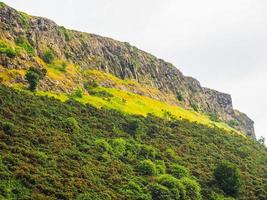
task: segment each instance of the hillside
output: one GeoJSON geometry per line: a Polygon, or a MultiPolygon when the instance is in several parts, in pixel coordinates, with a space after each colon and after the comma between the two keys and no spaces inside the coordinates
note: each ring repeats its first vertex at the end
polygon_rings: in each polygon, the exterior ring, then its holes
{"type": "MultiPolygon", "coordinates": [[[[1,86],[0,91],[0,178],[0,199],[151,199],[151,185],[158,183],[159,179],[173,173],[170,169],[174,165],[183,166],[183,173],[179,172],[179,178],[186,176],[191,180],[196,180],[201,186],[201,194],[203,199],[224,199],[218,195],[225,195],[219,188],[213,176],[213,171],[217,164],[224,160],[230,161],[238,166],[241,172],[242,187],[238,199],[256,200],[264,200],[267,196],[266,192],[267,182],[266,176],[267,152],[265,147],[252,140],[236,135],[230,134],[218,128],[211,128],[185,120],[171,121],[150,115],[146,117],[124,114],[115,110],[99,109],[70,100],[65,103],[52,98],[35,96],[30,92],[21,92],[1,86]],[[140,171],[139,166],[143,160],[149,160],[157,166],[157,170],[151,174],[146,175],[145,171],[140,171]]],[[[187,198],[177,198],[180,199],[200,199],[198,189],[187,198]]],[[[152,199],[170,199],[161,197],[152,199]]]]}
{"type": "Polygon", "coordinates": [[[211,116],[216,121],[222,121],[229,125],[233,128],[255,138],[254,127],[254,122],[244,114],[238,111],[233,109],[231,96],[211,89],[201,87],[200,83],[196,79],[185,76],[176,68],[171,64],[155,57],[132,46],[128,43],[116,41],[112,39],[86,33],[70,30],[59,26],[52,21],[44,18],[31,16],[27,14],[15,10],[2,3],[0,9],[0,24],[1,22],[0,45],[1,49],[0,60],[1,82],[8,85],[19,88],[23,88],[28,87],[24,77],[27,70],[31,68],[46,70],[47,74],[40,82],[38,90],[49,92],[54,92],[66,94],[70,94],[79,89],[87,93],[84,84],[88,82],[97,81],[99,86],[115,88],[148,97],[149,98],[188,109],[194,110],[205,115],[211,116]],[[99,73],[94,73],[92,78],[92,71],[97,70],[103,73],[107,73],[113,76],[107,76],[104,78],[116,77],[129,83],[123,85],[114,83],[114,79],[102,79],[98,77],[99,73]]]}
{"type": "Polygon", "coordinates": [[[92,34],[66,29],[47,19],[30,15],[16,10],[0,2],[0,200],[41,200],[45,199],[76,200],[267,200],[267,149],[260,141],[256,141],[253,122],[247,115],[233,108],[231,96],[202,86],[195,78],[185,76],[173,65],[126,43],[92,34]]]}

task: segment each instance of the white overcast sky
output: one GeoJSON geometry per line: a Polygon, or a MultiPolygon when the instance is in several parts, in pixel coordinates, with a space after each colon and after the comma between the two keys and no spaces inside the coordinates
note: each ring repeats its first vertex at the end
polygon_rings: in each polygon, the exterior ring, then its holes
{"type": "Polygon", "coordinates": [[[122,41],[126,41],[167,61],[171,62],[185,74],[197,78],[203,86],[230,93],[233,99],[234,107],[248,114],[255,122],[256,135],[267,137],[267,11],[267,0],[163,0],[44,0],[4,0],[5,3],[19,10],[24,11],[30,14],[50,18],[58,24],[63,25],[67,28],[88,32],[110,37],[122,41]]]}

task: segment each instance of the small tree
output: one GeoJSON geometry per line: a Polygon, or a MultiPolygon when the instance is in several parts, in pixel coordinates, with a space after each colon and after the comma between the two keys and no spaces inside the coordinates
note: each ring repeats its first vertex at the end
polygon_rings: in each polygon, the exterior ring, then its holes
{"type": "Polygon", "coordinates": [[[43,55],[43,59],[46,63],[50,64],[54,61],[55,57],[53,52],[51,51],[53,50],[48,49],[50,50],[45,51],[43,55]]]}
{"type": "Polygon", "coordinates": [[[167,171],[168,173],[179,179],[183,177],[189,177],[190,174],[188,169],[186,167],[176,164],[172,163],[174,164],[170,164],[167,171]]]}
{"type": "Polygon", "coordinates": [[[201,188],[198,183],[194,180],[187,177],[184,177],[180,179],[181,182],[185,188],[186,198],[184,199],[196,200],[200,200],[202,199],[201,194],[201,188]]]}
{"type": "Polygon", "coordinates": [[[148,186],[150,187],[148,187],[151,194],[153,200],[171,200],[172,198],[172,196],[168,188],[162,185],[155,183],[153,183],[148,186]]]}
{"type": "Polygon", "coordinates": [[[27,81],[28,81],[29,85],[29,90],[34,91],[36,90],[40,77],[39,76],[36,72],[30,70],[28,71],[27,72],[25,76],[27,81]]]}
{"type": "Polygon", "coordinates": [[[142,173],[144,175],[153,176],[157,175],[157,168],[155,164],[150,160],[144,160],[142,161],[141,161],[138,167],[141,174],[142,173]]]}
{"type": "Polygon", "coordinates": [[[224,161],[217,166],[214,172],[214,176],[219,185],[223,191],[227,194],[231,196],[238,196],[241,184],[240,177],[240,172],[239,170],[234,164],[224,161]]]}

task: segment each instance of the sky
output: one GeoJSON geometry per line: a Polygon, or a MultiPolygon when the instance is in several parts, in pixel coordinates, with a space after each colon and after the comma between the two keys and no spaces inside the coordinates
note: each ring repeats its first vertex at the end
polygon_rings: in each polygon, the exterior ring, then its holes
{"type": "Polygon", "coordinates": [[[59,24],[68,28],[97,34],[128,42],[135,46],[156,56],[172,63],[186,75],[197,78],[203,86],[215,89],[232,95],[234,107],[244,112],[255,121],[255,128],[257,137],[264,136],[267,140],[267,30],[267,0],[155,0],[36,0],[3,0],[8,5],[32,15],[47,17],[59,24]]]}

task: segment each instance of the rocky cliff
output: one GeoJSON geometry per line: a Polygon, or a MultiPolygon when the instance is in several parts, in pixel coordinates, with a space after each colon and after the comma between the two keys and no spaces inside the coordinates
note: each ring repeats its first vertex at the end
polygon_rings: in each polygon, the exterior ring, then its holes
{"type": "MultiPolygon", "coordinates": [[[[157,58],[150,54],[140,50],[132,46],[128,43],[122,42],[92,34],[84,33],[67,29],[59,26],[51,20],[39,17],[30,16],[5,5],[1,3],[0,8],[0,36],[2,43],[0,47],[13,46],[16,50],[17,54],[13,56],[4,51],[0,55],[0,65],[9,70],[15,69],[20,70],[27,69],[31,67],[39,68],[43,68],[43,63],[40,58],[44,58],[46,51],[51,51],[56,58],[65,62],[79,66],[82,70],[95,69],[109,73],[121,79],[132,79],[143,85],[155,88],[163,93],[177,97],[179,101],[173,102],[188,108],[192,107],[200,112],[204,112],[228,123],[232,126],[244,132],[255,139],[253,121],[244,114],[233,109],[231,96],[214,90],[202,87],[198,81],[191,77],[184,76],[176,67],[169,63],[157,58]],[[32,47],[31,51],[21,51],[15,48],[19,40],[24,46],[32,47]]],[[[57,83],[48,78],[42,81],[41,87],[48,89],[63,90],[68,90],[63,87],[57,87],[57,83]]],[[[72,79],[78,84],[82,84],[81,73],[72,79]]],[[[15,80],[17,82],[24,82],[22,77],[15,80]]]]}

